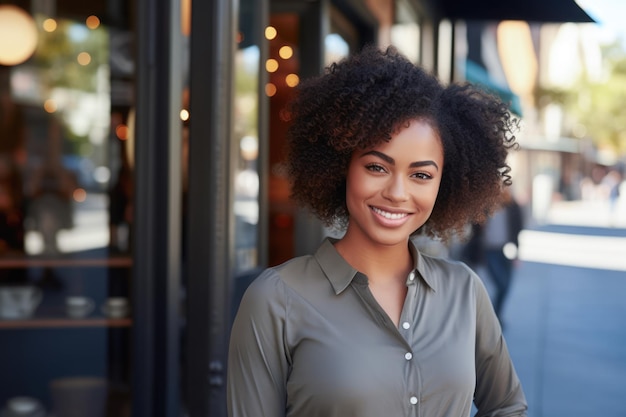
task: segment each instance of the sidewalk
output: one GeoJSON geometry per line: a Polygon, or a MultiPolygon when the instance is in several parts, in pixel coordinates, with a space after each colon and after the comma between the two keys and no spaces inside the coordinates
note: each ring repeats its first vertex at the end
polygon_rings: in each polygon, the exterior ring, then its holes
{"type": "Polygon", "coordinates": [[[620,228],[626,228],[626,196],[621,196],[613,205],[607,200],[592,200],[560,201],[552,202],[551,206],[546,214],[545,223],[550,224],[556,224],[611,228],[615,227],[620,228]]]}
{"type": "MultiPolygon", "coordinates": [[[[529,405],[528,417],[626,417],[626,249],[626,229],[602,229],[583,225],[544,226],[527,233],[520,243],[522,259],[518,267],[504,313],[505,333],[511,354],[525,391],[529,405]],[[618,262],[607,265],[607,260],[619,257],[618,262]]],[[[593,217],[594,213],[578,207],[587,217],[593,217]]]]}

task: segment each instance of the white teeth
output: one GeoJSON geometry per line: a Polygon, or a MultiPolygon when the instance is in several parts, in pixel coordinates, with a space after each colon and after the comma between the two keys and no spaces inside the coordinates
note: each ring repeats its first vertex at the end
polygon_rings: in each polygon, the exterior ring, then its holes
{"type": "Polygon", "coordinates": [[[375,207],[372,207],[373,211],[387,219],[394,220],[403,218],[407,216],[409,214],[405,213],[391,213],[384,211],[381,210],[375,207]]]}

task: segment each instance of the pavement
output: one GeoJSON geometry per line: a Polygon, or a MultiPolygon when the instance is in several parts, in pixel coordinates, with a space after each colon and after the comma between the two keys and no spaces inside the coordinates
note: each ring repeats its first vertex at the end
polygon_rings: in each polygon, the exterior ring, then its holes
{"type": "Polygon", "coordinates": [[[532,226],[520,235],[520,260],[517,266],[510,294],[503,314],[504,332],[513,361],[523,385],[529,406],[528,417],[626,417],[626,228],[606,218],[598,219],[596,207],[579,203],[566,207],[567,215],[553,211],[548,223],[532,226]]]}

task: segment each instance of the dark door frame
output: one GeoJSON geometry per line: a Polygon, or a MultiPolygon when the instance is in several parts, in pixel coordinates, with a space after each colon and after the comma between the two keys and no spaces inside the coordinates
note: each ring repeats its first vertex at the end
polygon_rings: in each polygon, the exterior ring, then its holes
{"type": "Polygon", "coordinates": [[[238,3],[225,0],[193,1],[190,46],[190,98],[189,171],[185,273],[187,284],[187,323],[185,333],[185,373],[183,381],[187,414],[192,417],[211,416],[226,416],[226,373],[227,351],[231,319],[230,302],[232,291],[232,266],[234,250],[234,238],[232,142],[233,70],[238,3]]]}
{"type": "Polygon", "coordinates": [[[181,208],[182,178],[181,159],[182,124],[179,118],[183,81],[182,38],[180,23],[180,3],[176,0],[138,0],[136,12],[136,55],[137,59],[136,80],[135,167],[133,267],[132,297],[133,303],[132,357],[132,415],[138,417],[176,417],[180,415],[179,381],[180,377],[180,356],[181,208]]]}

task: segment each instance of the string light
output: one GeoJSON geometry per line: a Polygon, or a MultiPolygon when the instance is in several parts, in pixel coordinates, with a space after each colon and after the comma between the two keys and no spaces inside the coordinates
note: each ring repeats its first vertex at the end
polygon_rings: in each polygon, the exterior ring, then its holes
{"type": "Polygon", "coordinates": [[[267,26],[265,30],[265,35],[266,39],[271,40],[273,40],[277,35],[277,30],[272,26],[267,26]]]}
{"type": "Polygon", "coordinates": [[[299,83],[299,79],[298,75],[291,73],[286,76],[285,79],[286,84],[290,87],[294,87],[298,85],[299,83]]]}
{"type": "Polygon", "coordinates": [[[80,52],[77,57],[77,61],[80,65],[84,66],[88,65],[91,61],[91,56],[89,53],[85,52],[80,52]]]}
{"type": "Polygon", "coordinates": [[[93,15],[90,16],[86,18],[86,25],[88,28],[93,30],[99,27],[100,25],[100,20],[97,16],[93,15]]]}
{"type": "Polygon", "coordinates": [[[49,19],[45,19],[42,23],[42,27],[45,31],[49,33],[54,32],[57,28],[57,21],[51,18],[47,18],[49,19]]]}
{"type": "Polygon", "coordinates": [[[293,50],[290,46],[284,45],[286,46],[282,46],[279,50],[279,56],[283,59],[288,59],[292,57],[293,55],[293,50]]]}
{"type": "Polygon", "coordinates": [[[52,99],[46,99],[43,105],[44,109],[47,113],[52,113],[56,112],[57,108],[57,106],[56,102],[52,99]]]}
{"type": "Polygon", "coordinates": [[[265,92],[268,97],[271,97],[275,95],[277,91],[277,87],[272,83],[267,83],[265,87],[265,92]]]}
{"type": "Polygon", "coordinates": [[[277,60],[271,58],[266,61],[266,70],[271,73],[276,72],[278,69],[279,65],[277,60]]]}

